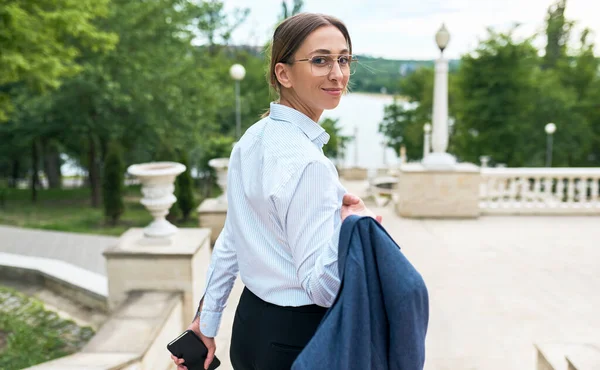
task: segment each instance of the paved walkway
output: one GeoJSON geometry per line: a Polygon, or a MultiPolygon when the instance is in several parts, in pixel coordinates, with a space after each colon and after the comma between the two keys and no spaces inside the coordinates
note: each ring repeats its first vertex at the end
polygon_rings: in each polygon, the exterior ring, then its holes
{"type": "MultiPolygon", "coordinates": [[[[477,220],[413,220],[396,217],[391,206],[373,209],[383,216],[383,224],[424,277],[430,293],[430,323],[427,340],[426,370],[535,370],[534,343],[551,342],[585,342],[600,345],[600,229],[600,217],[503,217],[483,217],[477,220]]],[[[72,235],[65,239],[62,234],[0,227],[0,251],[58,258],[103,274],[102,250],[114,242],[116,238],[72,235]]],[[[228,344],[234,312],[241,289],[239,279],[225,312],[218,341],[218,356],[225,360],[223,368],[228,369],[228,344]]],[[[348,183],[347,190],[360,194],[364,187],[363,183],[348,183]]]]}
{"type": "Polygon", "coordinates": [[[106,275],[105,259],[101,252],[117,243],[117,237],[69,233],[21,228],[6,226],[0,226],[0,252],[40,257],[51,258],[64,261],[99,274],[106,275]]]}

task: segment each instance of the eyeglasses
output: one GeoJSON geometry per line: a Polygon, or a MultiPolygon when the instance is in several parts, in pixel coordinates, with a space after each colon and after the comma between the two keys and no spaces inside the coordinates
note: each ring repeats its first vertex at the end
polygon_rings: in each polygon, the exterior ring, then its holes
{"type": "Polygon", "coordinates": [[[346,76],[353,75],[356,70],[357,60],[351,55],[346,54],[338,55],[328,54],[330,55],[316,55],[309,58],[288,62],[290,64],[297,62],[302,62],[306,61],[310,63],[312,74],[317,77],[320,77],[328,75],[332,69],[336,60],[340,67],[342,74],[346,76]]]}

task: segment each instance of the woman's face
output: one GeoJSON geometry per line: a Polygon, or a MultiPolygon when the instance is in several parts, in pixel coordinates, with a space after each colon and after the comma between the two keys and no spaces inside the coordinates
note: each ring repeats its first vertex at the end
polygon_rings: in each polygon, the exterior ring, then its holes
{"type": "Polygon", "coordinates": [[[292,57],[294,62],[286,67],[290,86],[299,99],[301,104],[313,111],[319,111],[336,108],[340,101],[342,94],[346,89],[349,80],[350,62],[350,54],[346,40],[340,30],[333,26],[327,26],[319,28],[311,33],[292,57]]]}

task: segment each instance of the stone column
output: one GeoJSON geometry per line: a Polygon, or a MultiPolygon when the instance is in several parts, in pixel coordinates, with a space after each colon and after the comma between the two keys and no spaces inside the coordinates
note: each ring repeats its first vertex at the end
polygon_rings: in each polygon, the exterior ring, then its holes
{"type": "Polygon", "coordinates": [[[448,144],[448,62],[443,56],[436,60],[435,67],[434,94],[433,99],[433,120],[432,147],[433,151],[426,156],[423,160],[423,165],[428,169],[440,169],[444,170],[452,168],[456,164],[456,160],[453,156],[446,152],[448,144]]]}

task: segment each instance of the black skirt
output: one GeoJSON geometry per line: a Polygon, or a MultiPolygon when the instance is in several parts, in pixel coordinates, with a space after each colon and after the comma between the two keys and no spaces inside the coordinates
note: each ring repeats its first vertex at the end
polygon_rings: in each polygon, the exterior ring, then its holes
{"type": "Polygon", "coordinates": [[[264,301],[245,288],[241,296],[235,315],[233,326],[230,353],[231,362],[234,370],[288,370],[302,350],[313,336],[327,309],[316,305],[312,305],[296,307],[282,307],[264,301]]]}

